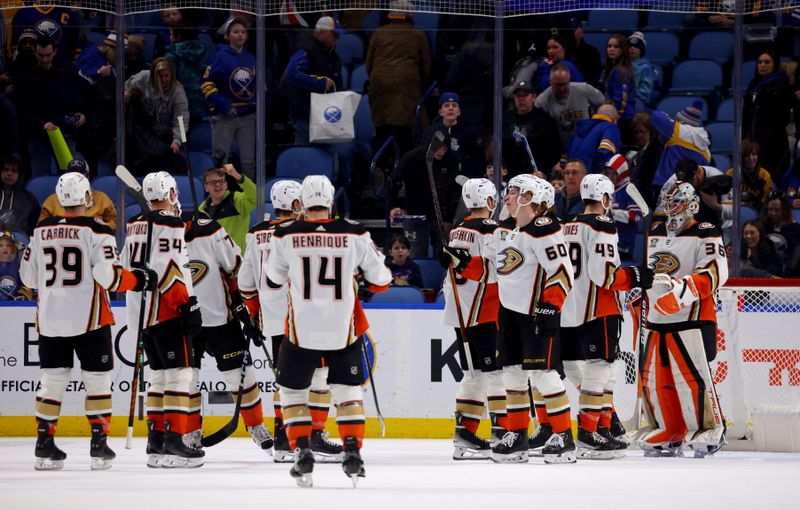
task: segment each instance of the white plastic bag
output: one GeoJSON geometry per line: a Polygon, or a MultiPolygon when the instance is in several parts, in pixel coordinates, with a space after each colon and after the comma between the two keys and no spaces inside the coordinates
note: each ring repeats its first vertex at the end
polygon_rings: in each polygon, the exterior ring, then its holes
{"type": "Polygon", "coordinates": [[[354,116],[360,100],[360,94],[350,91],[323,94],[311,93],[310,102],[309,139],[311,143],[344,143],[352,141],[355,137],[354,116]]]}

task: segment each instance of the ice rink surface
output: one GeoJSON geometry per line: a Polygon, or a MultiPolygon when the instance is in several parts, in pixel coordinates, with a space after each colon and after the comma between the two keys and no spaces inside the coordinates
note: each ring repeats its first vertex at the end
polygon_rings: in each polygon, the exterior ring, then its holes
{"type": "Polygon", "coordinates": [[[624,459],[608,461],[580,461],[573,465],[544,465],[540,458],[523,465],[500,465],[485,461],[451,461],[451,441],[437,440],[368,439],[363,452],[367,475],[354,490],[338,464],[316,464],[313,489],[299,489],[287,473],[291,464],[275,464],[248,439],[229,439],[207,450],[205,467],[189,470],[150,469],[145,466],[144,439],[137,439],[132,450],[124,450],[122,438],[113,438],[108,442],[118,456],[110,471],[89,471],[88,438],[57,438],[57,443],[68,455],[63,471],[38,473],[32,469],[34,438],[0,438],[0,510],[34,509],[173,510],[290,509],[396,509],[411,510],[540,508],[579,509],[668,509],[672,510],[747,509],[800,509],[800,454],[741,452],[722,452],[710,459],[644,459],[640,451],[633,451],[624,459]]]}

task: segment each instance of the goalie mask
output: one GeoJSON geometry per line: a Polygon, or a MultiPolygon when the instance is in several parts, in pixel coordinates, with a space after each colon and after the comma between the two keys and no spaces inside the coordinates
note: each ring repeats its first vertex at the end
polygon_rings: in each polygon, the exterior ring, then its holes
{"type": "Polygon", "coordinates": [[[492,212],[495,210],[497,203],[497,193],[496,188],[492,182],[485,178],[476,178],[467,180],[463,185],[462,190],[462,198],[465,204],[468,209],[487,208],[492,212]],[[489,198],[493,199],[490,207],[489,203],[489,198]]]}
{"type": "Polygon", "coordinates": [[[301,194],[302,188],[300,183],[292,180],[280,180],[272,185],[270,193],[270,200],[276,210],[293,211],[292,203],[296,200],[301,200],[301,194]]]}
{"type": "Polygon", "coordinates": [[[92,206],[92,194],[89,180],[83,174],[76,172],[70,172],[62,175],[58,180],[56,187],[56,192],[59,202],[62,207],[73,207],[83,205],[88,208],[92,206]]]}
{"type": "Polygon", "coordinates": [[[686,182],[678,182],[667,195],[665,208],[668,218],[666,226],[668,231],[676,233],[682,231],[687,223],[699,212],[699,198],[693,186],[686,182]]]}
{"type": "Polygon", "coordinates": [[[610,179],[604,175],[600,174],[589,174],[584,177],[580,185],[580,194],[582,200],[593,200],[601,203],[603,207],[606,211],[611,208],[613,203],[614,191],[614,186],[610,179]],[[607,195],[608,200],[605,199],[607,195]]]}
{"type": "Polygon", "coordinates": [[[324,207],[330,209],[334,200],[335,190],[329,179],[323,175],[310,175],[304,178],[301,189],[301,199],[304,209],[308,209],[312,207],[324,207]]]}
{"type": "Polygon", "coordinates": [[[167,200],[174,207],[178,202],[178,190],[176,181],[168,172],[161,171],[148,174],[144,179],[142,187],[145,199],[150,202],[167,200]],[[171,191],[175,194],[171,197],[171,191]]]}

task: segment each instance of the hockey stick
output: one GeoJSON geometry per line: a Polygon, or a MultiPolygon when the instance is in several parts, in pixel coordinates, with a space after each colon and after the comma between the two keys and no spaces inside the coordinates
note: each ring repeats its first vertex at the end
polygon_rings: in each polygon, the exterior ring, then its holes
{"type": "MultiPolygon", "coordinates": [[[[137,392],[140,381],[140,375],[143,370],[143,339],[144,319],[146,304],[146,290],[141,290],[140,308],[137,322],[136,343],[133,377],[131,384],[131,392],[126,441],[125,449],[132,449],[133,428],[137,392]]],[[[150,260],[150,247],[152,243],[152,216],[149,210],[149,205],[142,192],[142,187],[124,166],[118,165],[115,170],[115,174],[128,188],[129,192],[139,205],[147,222],[147,232],[146,243],[143,249],[143,268],[147,270],[150,260]]],[[[133,265],[133,259],[130,264],[133,265]]]]}
{"type": "Polygon", "coordinates": [[[527,138],[520,131],[515,129],[513,132],[513,137],[517,143],[522,143],[526,150],[531,166],[533,172],[537,171],[538,169],[530,147],[527,138]]]}
{"type": "Polygon", "coordinates": [[[198,213],[198,204],[197,193],[195,188],[192,167],[191,160],[190,160],[188,147],[185,128],[183,116],[178,116],[177,118],[179,126],[181,141],[185,159],[186,159],[190,188],[193,204],[194,211],[192,216],[197,217],[198,213]]]}
{"type": "MultiPolygon", "coordinates": [[[[430,187],[438,226],[442,240],[442,244],[446,246],[446,242],[447,232],[445,231],[444,224],[433,172],[433,162],[435,152],[445,144],[445,135],[440,131],[436,131],[426,152],[426,162],[428,178],[430,187]]],[[[448,265],[448,271],[449,277],[452,287],[456,307],[456,311],[468,368],[471,377],[474,377],[474,371],[468,339],[467,331],[462,314],[460,298],[458,292],[454,268],[448,265]]]]}
{"type": "MultiPolygon", "coordinates": [[[[362,353],[367,364],[367,371],[374,402],[381,430],[381,437],[385,437],[386,431],[385,422],[380,408],[373,376],[372,369],[369,364],[369,359],[366,347],[366,343],[362,337],[362,353]]],[[[375,347],[373,342],[373,352],[375,347]]]]}

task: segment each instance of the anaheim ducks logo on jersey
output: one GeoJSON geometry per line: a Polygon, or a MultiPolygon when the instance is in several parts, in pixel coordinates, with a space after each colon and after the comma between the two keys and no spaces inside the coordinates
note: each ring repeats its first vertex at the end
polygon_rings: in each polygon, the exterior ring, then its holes
{"type": "Polygon", "coordinates": [[[498,274],[507,275],[513,272],[523,264],[525,259],[523,254],[513,247],[509,247],[498,253],[497,258],[498,263],[497,272],[498,274]]]}
{"type": "Polygon", "coordinates": [[[680,268],[680,262],[676,256],[668,252],[658,252],[649,256],[654,262],[654,271],[657,273],[663,273],[671,275],[677,272],[680,268]]]}
{"type": "Polygon", "coordinates": [[[189,269],[191,276],[193,285],[197,285],[205,278],[208,273],[209,268],[205,262],[198,260],[192,260],[185,266],[189,269]]]}

